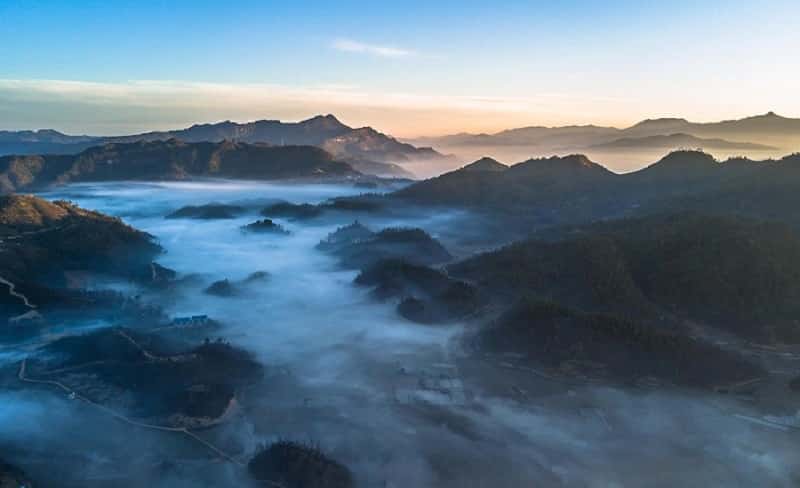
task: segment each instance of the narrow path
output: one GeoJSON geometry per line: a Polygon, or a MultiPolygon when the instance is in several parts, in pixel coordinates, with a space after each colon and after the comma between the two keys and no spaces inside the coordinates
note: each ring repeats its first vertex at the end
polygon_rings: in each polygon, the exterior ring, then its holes
{"type": "Polygon", "coordinates": [[[144,423],[130,418],[121,414],[78,393],[62,383],[54,380],[43,380],[30,378],[26,374],[27,358],[20,363],[18,375],[20,381],[29,383],[46,385],[56,387],[64,391],[72,397],[98,409],[118,420],[133,426],[146,429],[181,434],[196,442],[201,444],[222,458],[239,466],[244,466],[244,463],[223,451],[211,443],[184,427],[173,427],[144,423]]]}
{"type": "MultiPolygon", "coordinates": [[[[43,234],[60,230],[61,230],[71,226],[67,225],[60,226],[34,231],[25,232],[10,236],[6,236],[2,239],[0,239],[0,245],[1,245],[8,241],[13,241],[34,235],[43,234]]],[[[35,309],[36,305],[32,304],[27,297],[17,292],[16,291],[16,286],[11,282],[1,276],[0,277],[0,284],[6,285],[9,289],[9,294],[23,301],[23,302],[28,308],[35,309]]]]}
{"type": "Polygon", "coordinates": [[[32,304],[25,295],[17,292],[15,284],[0,276],[0,284],[4,284],[8,287],[10,295],[19,299],[29,308],[34,309],[36,308],[36,305],[32,304]]]}
{"type": "Polygon", "coordinates": [[[168,358],[164,358],[153,354],[148,351],[137,342],[128,334],[122,330],[117,330],[116,332],[118,335],[126,340],[140,351],[144,355],[146,359],[156,362],[160,362],[168,360],[168,358]]]}
{"type": "Polygon", "coordinates": [[[159,356],[150,352],[140,344],[132,337],[123,330],[117,330],[116,332],[118,335],[126,340],[139,350],[145,357],[147,359],[154,362],[178,362],[193,357],[193,354],[181,354],[170,356],[159,356]]]}

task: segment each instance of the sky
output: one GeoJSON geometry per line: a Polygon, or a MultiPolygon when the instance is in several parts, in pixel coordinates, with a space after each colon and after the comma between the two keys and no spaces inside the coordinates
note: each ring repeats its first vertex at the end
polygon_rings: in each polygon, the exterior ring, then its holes
{"type": "Polygon", "coordinates": [[[174,0],[162,1],[0,0],[0,129],[55,128],[69,133],[122,134],[224,120],[246,121],[260,119],[300,120],[321,113],[332,113],[351,126],[369,125],[400,137],[494,131],[528,125],[590,124],[626,126],[648,117],[677,116],[705,122],[772,112],[800,118],[800,62],[800,4],[797,0],[613,1],[499,1],[303,2],[174,0]]]}

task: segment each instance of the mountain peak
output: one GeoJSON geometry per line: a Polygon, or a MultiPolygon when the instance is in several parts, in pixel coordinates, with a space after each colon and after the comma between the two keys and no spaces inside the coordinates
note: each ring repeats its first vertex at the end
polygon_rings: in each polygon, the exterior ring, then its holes
{"type": "Polygon", "coordinates": [[[480,159],[461,168],[461,171],[476,172],[499,172],[507,170],[509,167],[490,157],[482,157],[480,159]]]}
{"type": "Polygon", "coordinates": [[[679,150],[671,152],[665,156],[655,164],[680,164],[684,165],[689,164],[695,165],[698,164],[709,165],[718,163],[713,156],[703,151],[697,150],[679,150]]]}
{"type": "Polygon", "coordinates": [[[38,135],[43,136],[51,136],[62,137],[67,135],[63,133],[53,129],[39,129],[33,132],[38,135]]]}
{"type": "Polygon", "coordinates": [[[586,155],[582,154],[571,154],[560,158],[561,160],[582,166],[587,167],[593,167],[598,165],[590,160],[586,155]]]}
{"type": "Polygon", "coordinates": [[[635,129],[650,128],[665,128],[681,126],[689,123],[687,119],[672,117],[664,117],[660,118],[649,118],[641,121],[635,124],[627,130],[635,129]]]}
{"type": "Polygon", "coordinates": [[[786,120],[786,118],[780,115],[773,111],[769,111],[763,115],[753,117],[751,118],[759,119],[763,119],[779,121],[786,120]]]}
{"type": "Polygon", "coordinates": [[[679,150],[671,152],[655,163],[637,172],[644,175],[665,175],[669,174],[680,175],[680,177],[686,177],[698,170],[703,170],[716,168],[719,164],[715,158],[711,155],[702,151],[696,150],[679,150]]]}
{"type": "Polygon", "coordinates": [[[5,226],[17,227],[30,226],[40,226],[44,223],[59,220],[63,218],[68,214],[68,210],[63,207],[43,199],[30,195],[24,195],[10,194],[12,195],[0,196],[0,230],[5,226]]]}
{"type": "Polygon", "coordinates": [[[606,168],[590,160],[586,155],[580,154],[572,154],[564,156],[553,156],[545,158],[533,158],[510,167],[513,171],[528,173],[532,172],[544,174],[557,174],[563,172],[567,172],[571,174],[613,174],[606,168]]]}
{"type": "Polygon", "coordinates": [[[323,127],[328,129],[337,128],[350,128],[344,124],[333,115],[329,114],[324,115],[320,114],[300,122],[301,125],[312,125],[318,127],[323,127]]]}

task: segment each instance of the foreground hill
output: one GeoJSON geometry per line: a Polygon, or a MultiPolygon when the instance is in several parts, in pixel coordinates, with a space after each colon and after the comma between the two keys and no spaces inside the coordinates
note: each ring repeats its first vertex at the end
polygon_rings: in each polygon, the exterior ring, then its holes
{"type": "Polygon", "coordinates": [[[347,268],[366,268],[382,260],[399,259],[413,264],[430,265],[448,261],[453,258],[440,242],[423,230],[418,228],[390,227],[374,232],[357,221],[349,225],[339,228],[330,234],[317,245],[318,249],[338,257],[342,265],[347,268]]]}
{"type": "Polygon", "coordinates": [[[24,195],[0,196],[0,277],[4,281],[0,286],[0,310],[4,313],[24,312],[28,309],[65,298],[55,290],[69,286],[71,271],[96,272],[128,279],[147,280],[153,275],[152,260],[162,251],[150,235],[132,228],[118,219],[83,209],[65,201],[50,202],[36,197],[24,195]]]}
{"type": "Polygon", "coordinates": [[[671,331],[608,315],[584,313],[549,302],[528,298],[522,300],[479,333],[476,343],[484,350],[500,353],[513,353],[526,360],[560,373],[629,382],[636,382],[645,379],[692,387],[711,388],[740,383],[762,377],[765,371],[736,354],[692,338],[678,331],[671,331]]]}
{"type": "Polygon", "coordinates": [[[407,177],[411,174],[395,163],[447,159],[430,148],[419,148],[401,142],[369,127],[353,128],[342,123],[332,115],[321,115],[298,122],[283,122],[276,120],[261,120],[245,123],[225,122],[195,125],[185,129],[144,133],[135,135],[110,137],[69,136],[53,131],[38,131],[0,132],[0,154],[74,154],[92,146],[110,143],[128,143],[144,141],[165,141],[175,138],[189,143],[234,141],[251,144],[263,144],[286,146],[314,146],[322,148],[331,153],[337,159],[346,161],[366,173],[382,176],[407,177]]]}
{"type": "Polygon", "coordinates": [[[411,185],[392,194],[396,198],[409,203],[443,205],[469,208],[481,211],[524,218],[526,227],[532,222],[538,225],[550,225],[564,222],[583,221],[589,216],[615,214],[627,204],[619,199],[616,189],[620,180],[618,176],[580,154],[570,156],[533,159],[507,167],[482,160],[455,171],[411,185]]]}
{"type": "Polygon", "coordinates": [[[751,339],[768,342],[800,342],[800,326],[796,321],[800,313],[800,236],[788,227],[740,219],[678,214],[605,223],[576,229],[556,241],[529,240],[455,264],[449,268],[450,275],[476,283],[485,292],[503,298],[509,303],[521,297],[532,296],[587,313],[601,313],[654,324],[676,324],[689,320],[722,328],[751,339]]]}
{"type": "Polygon", "coordinates": [[[508,167],[487,158],[479,160],[458,170],[414,184],[395,193],[398,197],[428,203],[458,204],[477,207],[511,207],[517,204],[528,206],[540,202],[569,197],[568,192],[582,192],[611,182],[615,175],[601,166],[588,160],[585,156],[574,156],[533,159],[508,167]]]}
{"type": "Polygon", "coordinates": [[[57,371],[47,376],[67,386],[78,395],[84,395],[112,410],[124,411],[133,417],[172,427],[200,428],[213,426],[224,420],[225,413],[236,404],[236,398],[240,389],[258,380],[263,372],[261,365],[248,353],[221,340],[208,341],[198,344],[190,339],[178,341],[165,339],[161,336],[136,330],[115,327],[98,329],[83,335],[68,335],[47,344],[40,355],[35,355],[26,367],[28,373],[36,378],[44,371],[57,371]],[[71,370],[70,374],[62,374],[58,371],[71,370]],[[79,365],[78,374],[73,368],[79,365]]]}
{"type": "Polygon", "coordinates": [[[48,185],[78,181],[137,180],[178,180],[193,177],[206,177],[262,179],[346,177],[360,175],[350,165],[336,160],[324,150],[310,146],[272,146],[225,141],[218,143],[207,142],[191,143],[172,139],[165,141],[117,143],[93,147],[73,156],[65,155],[9,156],[0,157],[0,191],[5,193],[44,187],[48,185]]]}
{"type": "Polygon", "coordinates": [[[356,284],[373,288],[372,295],[379,299],[400,299],[397,309],[399,314],[410,320],[422,323],[436,323],[464,318],[478,309],[479,301],[475,288],[465,283],[451,278],[439,270],[424,266],[410,263],[403,259],[389,259],[376,262],[362,270],[355,280],[356,284]]]}
{"type": "Polygon", "coordinates": [[[800,213],[795,211],[800,203],[800,154],[795,154],[775,161],[754,162],[743,158],[729,160],[723,163],[724,170],[718,173],[711,181],[699,179],[694,185],[695,191],[680,193],[674,192],[671,198],[655,202],[650,206],[652,211],[661,211],[668,209],[698,211],[718,215],[736,215],[751,218],[782,222],[800,230],[800,213]]]}

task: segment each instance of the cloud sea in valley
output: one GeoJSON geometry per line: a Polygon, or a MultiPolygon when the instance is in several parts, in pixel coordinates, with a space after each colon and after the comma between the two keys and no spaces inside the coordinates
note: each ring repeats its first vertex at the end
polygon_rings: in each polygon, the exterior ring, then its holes
{"type": "MultiPolygon", "coordinates": [[[[350,185],[302,185],[211,181],[186,183],[122,183],[70,185],[41,196],[70,199],[84,207],[113,215],[154,236],[166,251],[157,262],[178,272],[182,280],[174,289],[162,292],[135,290],[134,284],[114,281],[102,284],[141,294],[141,300],[159,305],[171,317],[207,315],[221,324],[210,333],[248,351],[265,367],[265,377],[239,394],[239,410],[223,425],[198,433],[204,439],[245,464],[260,445],[284,439],[313,444],[352,470],[359,485],[380,487],[621,486],[787,486],[800,482],[796,438],[785,431],[743,420],[723,396],[678,390],[635,390],[548,379],[470,354],[464,334],[476,325],[468,322],[431,326],[412,323],[398,315],[392,302],[376,301],[368,289],[352,283],[358,271],[342,269],[336,259],[317,250],[315,245],[338,227],[353,222],[353,214],[329,212],[308,221],[276,219],[290,234],[245,234],[239,228],[259,218],[258,210],[271,202],[316,203],[362,191],[350,185]],[[165,215],[181,207],[212,202],[237,204],[248,209],[241,217],[220,220],[164,219],[165,215]],[[224,279],[241,284],[241,293],[229,298],[202,293],[212,282],[224,279]],[[269,273],[266,280],[242,281],[257,270],[269,273]]],[[[243,467],[233,462],[207,462],[213,455],[207,448],[178,434],[137,428],[51,388],[28,388],[0,392],[0,444],[12,462],[67,486],[248,486],[253,483],[243,467]]],[[[358,217],[368,227],[414,226],[423,228],[453,250],[459,246],[448,238],[469,223],[466,213],[393,209],[358,217]]],[[[48,325],[39,335],[0,349],[0,361],[9,369],[46,340],[113,325],[105,322],[72,320],[48,325]]],[[[148,324],[125,324],[135,330],[148,324]]]]}

